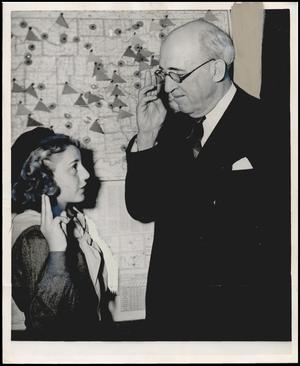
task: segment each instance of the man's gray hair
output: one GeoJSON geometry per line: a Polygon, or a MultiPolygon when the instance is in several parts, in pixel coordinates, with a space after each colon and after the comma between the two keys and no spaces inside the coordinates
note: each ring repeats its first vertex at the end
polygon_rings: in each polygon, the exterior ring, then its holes
{"type": "Polygon", "coordinates": [[[221,59],[225,61],[228,66],[232,64],[234,60],[235,54],[234,46],[232,40],[228,34],[227,34],[221,29],[213,24],[201,19],[197,21],[203,23],[203,31],[199,31],[199,45],[202,49],[204,47],[208,57],[210,58],[221,59]]]}
{"type": "Polygon", "coordinates": [[[203,19],[197,19],[181,26],[173,30],[170,34],[172,33],[176,34],[177,31],[184,31],[184,28],[191,27],[198,39],[200,52],[205,53],[208,58],[221,59],[229,66],[233,63],[235,55],[234,45],[230,36],[221,29],[214,24],[210,23],[203,19]]]}

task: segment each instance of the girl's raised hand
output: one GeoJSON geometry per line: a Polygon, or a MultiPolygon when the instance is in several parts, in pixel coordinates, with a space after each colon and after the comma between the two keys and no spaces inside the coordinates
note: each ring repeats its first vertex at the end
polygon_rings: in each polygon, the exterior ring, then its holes
{"type": "Polygon", "coordinates": [[[41,231],[45,237],[48,243],[50,251],[65,251],[67,247],[66,230],[66,226],[70,219],[67,216],[65,211],[62,212],[60,216],[53,218],[53,215],[49,198],[47,195],[42,195],[41,202],[41,231]]]}

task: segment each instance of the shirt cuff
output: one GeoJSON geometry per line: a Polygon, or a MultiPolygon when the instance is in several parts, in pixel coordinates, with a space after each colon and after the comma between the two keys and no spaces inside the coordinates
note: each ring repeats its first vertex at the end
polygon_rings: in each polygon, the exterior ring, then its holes
{"type": "Polygon", "coordinates": [[[138,150],[139,152],[137,143],[136,139],[135,139],[133,144],[131,148],[131,151],[129,152],[138,152],[138,150]]]}
{"type": "Polygon", "coordinates": [[[147,152],[153,150],[153,148],[157,147],[158,144],[156,140],[155,145],[154,143],[153,147],[143,150],[138,150],[137,139],[137,135],[135,135],[130,141],[126,150],[126,152],[127,154],[139,152],[140,153],[147,152]]]}

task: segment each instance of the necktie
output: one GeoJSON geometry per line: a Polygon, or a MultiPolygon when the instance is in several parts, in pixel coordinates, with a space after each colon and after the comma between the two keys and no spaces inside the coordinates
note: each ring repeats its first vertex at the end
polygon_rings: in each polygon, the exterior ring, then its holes
{"type": "Polygon", "coordinates": [[[202,149],[201,140],[203,136],[204,132],[203,123],[206,118],[204,115],[201,119],[196,122],[190,134],[187,139],[190,146],[192,147],[194,156],[196,158],[199,154],[200,150],[202,149]]]}

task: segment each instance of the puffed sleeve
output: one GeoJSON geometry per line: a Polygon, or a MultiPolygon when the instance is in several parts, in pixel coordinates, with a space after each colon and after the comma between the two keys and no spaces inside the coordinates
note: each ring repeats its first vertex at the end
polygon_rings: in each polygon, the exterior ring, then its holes
{"type": "Polygon", "coordinates": [[[61,308],[72,308],[76,302],[77,295],[76,290],[67,267],[65,252],[49,252],[48,244],[38,226],[26,229],[19,237],[14,244],[12,251],[12,291],[13,297],[17,305],[25,314],[25,323],[27,328],[43,332],[51,332],[51,329],[55,329],[59,320],[59,313],[61,308]]]}

